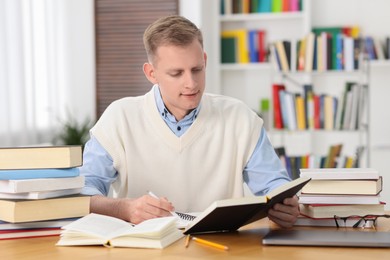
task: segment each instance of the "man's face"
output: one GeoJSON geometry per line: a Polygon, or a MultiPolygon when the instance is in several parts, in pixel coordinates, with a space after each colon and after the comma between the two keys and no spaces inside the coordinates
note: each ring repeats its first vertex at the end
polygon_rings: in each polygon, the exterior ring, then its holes
{"type": "Polygon", "coordinates": [[[159,84],[163,101],[168,110],[175,116],[176,120],[180,120],[192,110],[197,107],[202,97],[205,87],[205,76],[206,56],[199,42],[195,39],[190,45],[182,47],[182,46],[165,45],[158,47],[152,66],[152,70],[151,74],[154,79],[154,83],[159,84]]]}

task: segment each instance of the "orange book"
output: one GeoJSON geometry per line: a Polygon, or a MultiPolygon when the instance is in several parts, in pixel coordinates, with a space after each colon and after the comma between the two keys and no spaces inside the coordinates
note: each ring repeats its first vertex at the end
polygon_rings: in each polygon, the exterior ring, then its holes
{"type": "Polygon", "coordinates": [[[304,99],[301,95],[297,94],[295,98],[296,108],[297,127],[300,130],[302,130],[306,129],[306,125],[305,110],[304,99]]]}
{"type": "Polygon", "coordinates": [[[306,42],[307,42],[306,38],[304,38],[300,40],[300,43],[298,55],[298,63],[297,70],[300,71],[304,71],[305,69],[306,46],[306,42]]]}

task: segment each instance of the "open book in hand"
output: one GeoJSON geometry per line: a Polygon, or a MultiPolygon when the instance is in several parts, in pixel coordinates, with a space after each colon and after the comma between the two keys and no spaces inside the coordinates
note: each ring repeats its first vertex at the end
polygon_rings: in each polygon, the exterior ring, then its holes
{"type": "Polygon", "coordinates": [[[282,202],[285,198],[292,197],[300,191],[304,185],[310,181],[310,178],[302,178],[302,177],[285,184],[273,190],[265,196],[257,196],[220,200],[216,201],[209,206],[206,210],[201,213],[192,221],[188,225],[184,230],[184,234],[215,232],[219,232],[234,231],[245,225],[266,217],[270,208],[277,203],[282,202]]]}
{"type": "Polygon", "coordinates": [[[55,244],[58,246],[95,245],[102,245],[112,247],[124,247],[147,248],[163,248],[171,244],[179,239],[183,236],[182,232],[176,228],[176,217],[165,217],[146,220],[136,226],[130,223],[113,217],[92,213],[67,225],[62,228],[60,240],[55,244]]]}

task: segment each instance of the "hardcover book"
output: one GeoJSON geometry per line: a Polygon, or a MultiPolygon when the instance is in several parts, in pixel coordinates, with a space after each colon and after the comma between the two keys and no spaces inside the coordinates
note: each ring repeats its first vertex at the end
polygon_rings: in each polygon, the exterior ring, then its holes
{"type": "Polygon", "coordinates": [[[75,195],[71,196],[38,200],[12,200],[0,199],[0,220],[1,220],[13,223],[26,222],[67,218],[80,217],[89,214],[90,200],[90,196],[75,195]]]}
{"type": "Polygon", "coordinates": [[[82,166],[82,147],[77,145],[78,146],[49,146],[27,147],[14,147],[0,148],[0,169],[19,169],[64,168],[82,166]]]}
{"type": "Polygon", "coordinates": [[[53,198],[71,195],[78,194],[80,193],[82,189],[80,188],[77,188],[73,189],[66,189],[47,191],[38,191],[22,193],[8,193],[0,192],[0,199],[12,199],[35,200],[53,198]]]}
{"type": "Polygon", "coordinates": [[[31,179],[54,178],[74,177],[79,176],[79,168],[65,168],[63,169],[31,169],[9,170],[0,170],[0,180],[14,180],[31,179]]]}
{"type": "Polygon", "coordinates": [[[75,176],[77,177],[57,178],[45,178],[31,179],[9,180],[0,180],[0,193],[24,193],[29,192],[48,191],[68,189],[73,189],[80,188],[84,187],[85,180],[84,176],[75,176]]]}
{"type": "Polygon", "coordinates": [[[31,238],[35,237],[52,236],[58,236],[60,233],[61,229],[59,228],[35,228],[31,229],[27,229],[7,230],[0,230],[0,240],[12,239],[23,238],[31,238]]]}
{"type": "Polygon", "coordinates": [[[333,218],[335,215],[339,217],[357,216],[374,215],[381,215],[385,214],[384,207],[384,202],[379,204],[320,204],[300,204],[300,212],[304,215],[313,218],[333,218]]]}
{"type": "Polygon", "coordinates": [[[184,234],[201,233],[234,231],[245,225],[266,217],[269,209],[274,205],[281,202],[286,198],[291,197],[298,193],[301,189],[310,179],[306,178],[299,178],[275,189],[265,196],[257,196],[229,199],[216,201],[210,205],[207,209],[198,215],[184,230],[184,234]]]}
{"type": "Polygon", "coordinates": [[[78,219],[79,218],[64,218],[62,219],[57,219],[42,221],[21,222],[19,223],[12,223],[4,221],[0,221],[0,230],[11,230],[24,229],[24,230],[28,229],[32,229],[53,228],[59,228],[68,224],[78,219]]]}
{"type": "Polygon", "coordinates": [[[355,195],[375,195],[379,194],[382,190],[383,183],[382,180],[382,176],[377,179],[371,179],[367,180],[359,179],[350,180],[346,179],[330,180],[318,180],[312,179],[302,190],[302,194],[324,194],[355,195]]]}

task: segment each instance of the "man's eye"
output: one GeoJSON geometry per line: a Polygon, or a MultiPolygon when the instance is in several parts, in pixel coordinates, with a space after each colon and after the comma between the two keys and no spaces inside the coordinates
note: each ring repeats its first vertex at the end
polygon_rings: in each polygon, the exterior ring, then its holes
{"type": "Polygon", "coordinates": [[[175,73],[169,74],[173,77],[178,77],[183,73],[179,72],[177,73],[175,73]]]}

